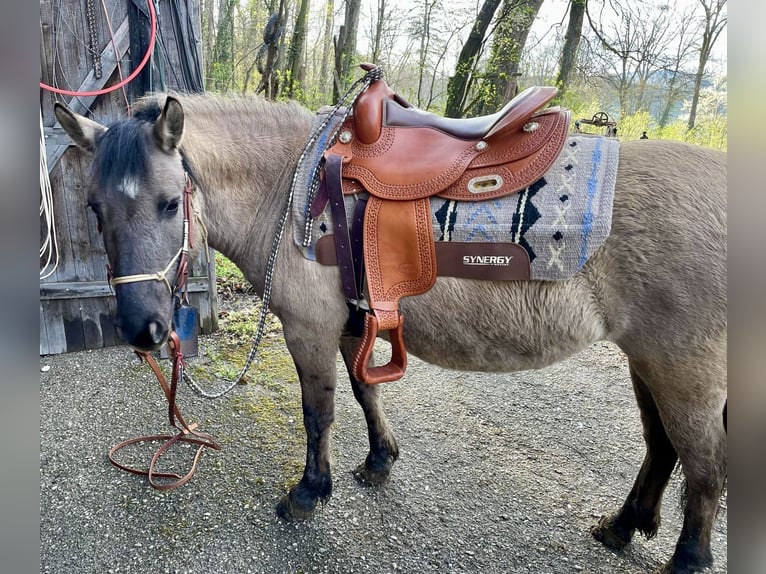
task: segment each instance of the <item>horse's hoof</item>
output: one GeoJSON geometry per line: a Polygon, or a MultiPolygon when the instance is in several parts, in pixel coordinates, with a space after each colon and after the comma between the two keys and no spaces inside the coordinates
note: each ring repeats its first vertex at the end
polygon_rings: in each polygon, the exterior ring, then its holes
{"type": "Polygon", "coordinates": [[[284,496],[277,504],[276,509],[277,516],[289,522],[299,522],[309,520],[313,515],[316,507],[316,503],[312,508],[304,507],[294,503],[291,499],[290,493],[284,496]]]}
{"type": "Polygon", "coordinates": [[[358,482],[366,486],[378,486],[384,484],[388,479],[390,475],[390,470],[388,470],[383,472],[374,470],[368,467],[366,463],[362,463],[352,472],[358,482]]]}
{"type": "Polygon", "coordinates": [[[699,553],[694,552],[682,548],[680,551],[677,549],[670,561],[660,568],[655,570],[653,574],[690,574],[701,573],[706,571],[713,566],[713,560],[712,555],[709,550],[699,553]]]}
{"type": "Polygon", "coordinates": [[[623,550],[631,541],[633,533],[617,526],[615,517],[602,516],[598,523],[591,527],[590,531],[593,537],[607,547],[617,550],[623,550]]]}
{"type": "Polygon", "coordinates": [[[679,568],[675,566],[670,562],[659,568],[654,570],[652,574],[692,574],[704,572],[706,569],[706,567],[701,567],[697,568],[691,567],[685,567],[679,568]]]}

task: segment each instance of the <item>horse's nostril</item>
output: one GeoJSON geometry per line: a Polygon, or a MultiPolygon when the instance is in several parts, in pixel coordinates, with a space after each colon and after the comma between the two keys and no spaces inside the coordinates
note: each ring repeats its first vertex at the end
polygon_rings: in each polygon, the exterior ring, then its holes
{"type": "Polygon", "coordinates": [[[150,320],[144,323],[131,323],[127,324],[123,322],[119,329],[123,340],[134,348],[141,351],[156,351],[165,341],[169,332],[163,321],[159,320],[150,320]]]}
{"type": "Polygon", "coordinates": [[[165,334],[165,330],[159,323],[155,321],[151,321],[148,326],[147,329],[150,341],[155,345],[159,345],[163,342],[165,334]]]}

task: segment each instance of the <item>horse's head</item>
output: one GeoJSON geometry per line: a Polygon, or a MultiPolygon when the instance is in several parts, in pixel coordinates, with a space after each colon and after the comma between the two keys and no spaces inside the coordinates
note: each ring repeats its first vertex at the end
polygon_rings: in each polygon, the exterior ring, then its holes
{"type": "Polygon", "coordinates": [[[185,217],[192,221],[191,203],[183,201],[188,178],[179,149],[184,127],[184,114],[178,99],[168,96],[163,103],[149,103],[131,117],[106,126],[86,118],[57,103],[53,109],[62,127],[79,147],[92,155],[91,173],[88,182],[88,204],[97,216],[111,270],[118,311],[117,326],[123,340],[137,350],[146,351],[158,350],[166,341],[170,333],[174,291],[180,278],[179,269],[186,256],[182,254],[185,234],[185,217]]]}

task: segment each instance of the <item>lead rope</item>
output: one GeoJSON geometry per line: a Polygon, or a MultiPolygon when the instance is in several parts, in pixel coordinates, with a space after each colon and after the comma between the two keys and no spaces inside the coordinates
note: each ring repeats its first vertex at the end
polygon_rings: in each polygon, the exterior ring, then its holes
{"type": "Polygon", "coordinates": [[[157,378],[168,401],[168,414],[169,424],[179,432],[174,435],[148,435],[125,440],[113,446],[108,453],[108,458],[113,465],[130,473],[147,476],[151,486],[157,490],[166,491],[179,487],[189,481],[195,472],[197,463],[204,449],[209,448],[220,450],[221,446],[212,435],[197,431],[197,423],[187,424],[176,404],[177,385],[183,359],[178,336],[174,331],[168,342],[173,358],[173,365],[170,385],[151,354],[136,352],[138,357],[149,364],[157,378]],[[193,458],[190,470],[184,476],[171,472],[157,472],[156,466],[162,456],[176,442],[185,442],[198,445],[198,449],[193,458]],[[139,443],[165,441],[152,457],[148,469],[138,469],[116,461],[115,454],[125,446],[139,443]],[[157,482],[155,478],[175,480],[157,482]]]}
{"type": "MultiPolygon", "coordinates": [[[[183,370],[184,359],[178,334],[172,330],[167,344],[172,358],[172,368],[171,381],[169,386],[161,369],[150,353],[136,351],[136,355],[150,366],[156,377],[168,402],[168,419],[171,426],[179,431],[176,435],[148,435],[125,440],[113,446],[108,453],[108,458],[113,465],[130,473],[147,476],[150,484],[155,489],[163,491],[170,490],[181,486],[190,480],[196,470],[196,466],[204,448],[221,449],[220,445],[211,434],[196,431],[197,423],[188,425],[176,404],[177,384],[183,370]],[[177,442],[185,442],[198,445],[197,451],[193,458],[189,471],[183,476],[170,472],[156,472],[156,467],[161,457],[177,442]],[[116,452],[129,445],[157,441],[165,441],[152,457],[148,469],[137,469],[117,461],[116,452]],[[156,478],[173,480],[158,482],[156,478]]],[[[153,274],[140,274],[118,277],[109,276],[112,286],[125,283],[156,280],[161,281],[174,293],[167,276],[177,259],[178,265],[175,281],[175,289],[179,291],[181,300],[187,297],[188,252],[191,246],[191,228],[192,214],[196,217],[191,200],[191,180],[187,173],[186,184],[184,188],[183,202],[184,214],[182,247],[163,271],[153,274]]],[[[203,236],[206,241],[206,229],[203,229],[203,236]]]]}
{"type": "MultiPolygon", "coordinates": [[[[234,379],[222,390],[215,392],[205,391],[193,378],[184,367],[183,360],[179,366],[182,378],[193,390],[199,396],[210,399],[218,398],[229,392],[240,383],[254,361],[265,330],[265,326],[271,294],[275,262],[290,211],[300,169],[314,143],[335,114],[348,102],[350,102],[343,116],[343,122],[350,114],[354,103],[360,94],[364,92],[371,83],[383,76],[382,68],[376,67],[366,71],[365,75],[356,81],[341,98],[323,122],[312,130],[302,151],[292,177],[290,190],[278,222],[267,262],[261,306],[255,339],[244,365],[234,379]]],[[[307,205],[311,205],[318,186],[321,161],[313,167],[307,205]]],[[[338,127],[329,139],[327,147],[331,145],[337,135],[338,127]]],[[[307,229],[310,233],[310,226],[307,221],[307,229]]]]}

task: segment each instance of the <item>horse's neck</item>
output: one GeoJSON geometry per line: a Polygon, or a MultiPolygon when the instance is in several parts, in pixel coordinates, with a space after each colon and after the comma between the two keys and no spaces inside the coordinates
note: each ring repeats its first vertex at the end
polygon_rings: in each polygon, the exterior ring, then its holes
{"type": "Polygon", "coordinates": [[[311,127],[311,114],[296,107],[286,110],[284,104],[262,104],[250,113],[240,105],[217,118],[187,113],[184,141],[184,154],[201,188],[201,212],[208,231],[209,245],[230,259],[249,275],[261,276],[271,245],[276,223],[283,209],[295,166],[311,127]]]}

